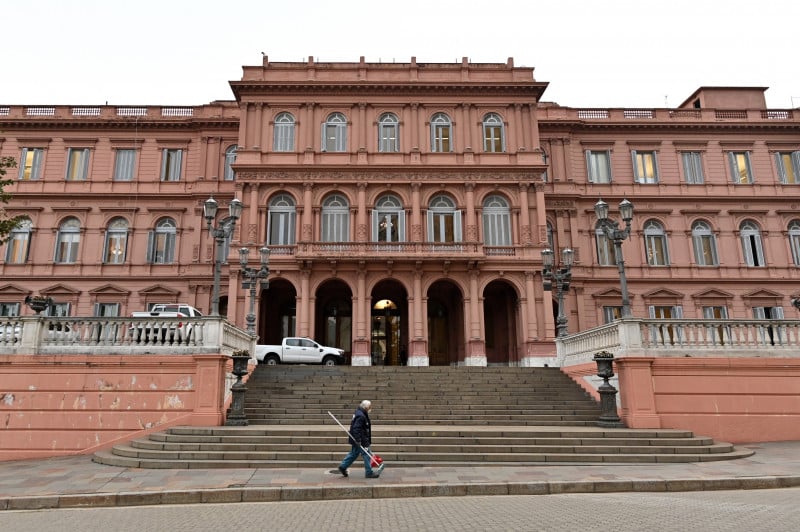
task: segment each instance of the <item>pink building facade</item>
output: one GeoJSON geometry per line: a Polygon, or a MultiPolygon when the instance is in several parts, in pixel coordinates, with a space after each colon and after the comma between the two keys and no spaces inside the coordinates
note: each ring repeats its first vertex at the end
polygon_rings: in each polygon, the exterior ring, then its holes
{"type": "Polygon", "coordinates": [[[701,88],[676,109],[574,109],[542,100],[547,84],[535,80],[532,69],[505,63],[365,63],[275,63],[265,57],[262,65],[244,67],[242,79],[231,83],[234,99],[195,107],[117,106],[0,106],[0,154],[17,159],[7,213],[27,218],[0,250],[0,315],[31,314],[22,302],[26,295],[43,294],[55,299],[54,314],[76,316],[126,316],[160,302],[187,302],[207,313],[211,307],[215,245],[203,217],[203,201],[213,196],[222,207],[215,224],[225,227],[225,205],[237,197],[245,206],[225,245],[220,307],[229,320],[243,328],[250,301],[242,284],[239,248],[249,249],[249,266],[258,268],[258,248],[271,250],[269,286],[258,290],[255,305],[260,343],[278,343],[284,335],[302,335],[345,349],[352,365],[542,365],[555,363],[556,307],[553,293],[543,288],[541,251],[574,249],[573,279],[564,299],[569,333],[590,329],[621,316],[620,281],[611,243],[597,228],[594,205],[601,197],[618,217],[617,205],[626,198],[635,204],[631,235],[622,245],[633,315],[644,318],[779,319],[790,316],[800,270],[800,112],[766,109],[763,88],[701,88]]]}

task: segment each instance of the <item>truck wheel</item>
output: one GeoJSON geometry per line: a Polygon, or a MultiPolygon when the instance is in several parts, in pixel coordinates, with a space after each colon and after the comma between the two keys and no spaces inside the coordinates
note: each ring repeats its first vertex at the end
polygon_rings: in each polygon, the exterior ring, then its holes
{"type": "Polygon", "coordinates": [[[276,355],[272,354],[273,355],[267,355],[264,359],[263,363],[269,366],[274,366],[279,364],[279,359],[276,355]]]}
{"type": "Polygon", "coordinates": [[[336,361],[335,357],[331,357],[329,356],[324,358],[322,362],[323,366],[333,366],[337,365],[337,361],[336,361]]]}

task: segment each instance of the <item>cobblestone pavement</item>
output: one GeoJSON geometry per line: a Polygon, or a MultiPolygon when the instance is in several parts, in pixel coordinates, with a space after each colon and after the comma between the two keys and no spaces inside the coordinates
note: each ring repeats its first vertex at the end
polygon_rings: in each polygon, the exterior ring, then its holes
{"type": "Polygon", "coordinates": [[[772,490],[683,493],[566,494],[542,496],[514,496],[436,497],[421,499],[398,499],[189,505],[8,511],[0,513],[0,530],[41,532],[66,530],[135,532],[161,530],[198,532],[207,530],[336,531],[438,531],[534,530],[631,531],[656,530],[660,532],[681,531],[747,531],[794,532],[800,528],[800,488],[772,490]]]}
{"type": "Polygon", "coordinates": [[[397,499],[412,498],[556,494],[569,493],[664,492],[788,488],[800,486],[800,442],[773,442],[738,446],[754,449],[756,454],[744,459],[700,463],[624,464],[573,464],[512,467],[393,467],[389,463],[379,479],[366,479],[354,469],[349,479],[327,469],[237,469],[181,470],[120,468],[93,463],[89,456],[5,462],[0,462],[0,510],[157,505],[163,504],[216,503],[372,499],[397,499]]]}

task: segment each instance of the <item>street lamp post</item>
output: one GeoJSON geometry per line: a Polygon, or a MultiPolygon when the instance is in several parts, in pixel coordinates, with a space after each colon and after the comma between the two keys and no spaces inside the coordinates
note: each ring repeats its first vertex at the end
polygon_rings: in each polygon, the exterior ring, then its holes
{"type": "Polygon", "coordinates": [[[620,215],[625,224],[625,228],[620,230],[618,221],[609,219],[609,205],[601,199],[595,204],[594,208],[598,221],[599,226],[606,236],[614,242],[615,260],[619,274],[622,296],[622,317],[624,318],[632,316],[625,272],[623,255],[621,246],[623,241],[629,237],[631,229],[631,223],[633,216],[633,204],[625,198],[619,205],[620,215]]]}
{"type": "Polygon", "coordinates": [[[552,290],[553,282],[555,282],[558,307],[558,314],[556,322],[557,328],[557,337],[560,338],[567,335],[568,331],[568,319],[565,312],[564,305],[564,295],[568,291],[571,279],[571,270],[574,259],[574,251],[571,249],[562,249],[561,261],[559,265],[554,265],[554,251],[548,248],[541,252],[543,265],[544,290],[548,291],[552,290]]]}
{"type": "Polygon", "coordinates": [[[249,253],[249,248],[243,247],[239,249],[242,280],[242,288],[250,291],[249,312],[246,317],[247,331],[252,335],[256,335],[255,326],[256,319],[254,307],[255,301],[257,280],[260,280],[261,288],[266,289],[269,285],[267,278],[269,274],[269,258],[270,250],[266,247],[259,248],[260,260],[260,269],[256,270],[247,266],[249,253]]]}
{"type": "Polygon", "coordinates": [[[241,201],[235,198],[229,203],[229,215],[230,223],[227,223],[222,226],[214,226],[214,223],[218,208],[218,203],[212,196],[204,202],[203,209],[209,233],[215,240],[214,278],[211,314],[213,316],[219,316],[219,299],[221,268],[221,265],[226,258],[221,256],[225,241],[233,232],[236,222],[241,214],[243,205],[241,201]]]}

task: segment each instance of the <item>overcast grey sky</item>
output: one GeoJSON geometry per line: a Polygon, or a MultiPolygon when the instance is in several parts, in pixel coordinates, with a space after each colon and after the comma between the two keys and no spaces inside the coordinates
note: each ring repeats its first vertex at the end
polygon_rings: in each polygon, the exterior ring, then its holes
{"type": "Polygon", "coordinates": [[[467,57],[476,62],[503,62],[513,56],[516,65],[533,66],[536,80],[550,82],[543,99],[572,107],[676,107],[700,85],[765,86],[768,106],[776,108],[800,107],[800,74],[798,68],[800,1],[796,0],[549,0],[403,0],[396,2],[360,0],[230,0],[226,2],[199,0],[3,0],[0,6],[0,61],[5,71],[0,79],[0,105],[29,104],[113,104],[192,105],[233,97],[227,82],[240,78],[242,65],[260,65],[262,51],[275,61],[304,61],[311,55],[321,61],[358,61],[363,54],[368,61],[407,62],[415,55],[418,62],[451,62],[467,57]]]}

